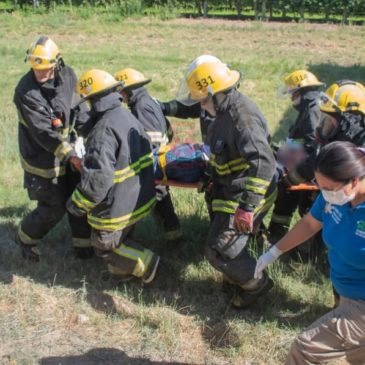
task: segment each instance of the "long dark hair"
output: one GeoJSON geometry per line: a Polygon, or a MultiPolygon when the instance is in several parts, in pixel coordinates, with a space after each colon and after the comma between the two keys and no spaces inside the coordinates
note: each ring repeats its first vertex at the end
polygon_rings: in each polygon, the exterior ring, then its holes
{"type": "Polygon", "coordinates": [[[323,146],[315,162],[315,170],[332,180],[343,183],[347,183],[356,178],[363,179],[365,176],[365,148],[359,147],[349,142],[344,142],[336,141],[323,146]]]}

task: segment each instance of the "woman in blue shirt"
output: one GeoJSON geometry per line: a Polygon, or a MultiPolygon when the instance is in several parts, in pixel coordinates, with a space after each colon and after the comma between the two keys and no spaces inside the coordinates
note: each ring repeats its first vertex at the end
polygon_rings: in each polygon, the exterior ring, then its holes
{"type": "Polygon", "coordinates": [[[347,142],[333,142],[323,147],[317,158],[315,168],[315,176],[321,192],[309,213],[296,224],[292,230],[261,256],[257,262],[255,273],[255,278],[260,278],[265,268],[274,261],[283,253],[297,246],[322,229],[323,239],[328,249],[328,257],[330,265],[330,277],[334,287],[340,295],[340,302],[339,306],[316,321],[296,338],[292,345],[285,364],[290,365],[318,364],[345,356],[350,364],[365,364],[365,150],[347,142]]]}

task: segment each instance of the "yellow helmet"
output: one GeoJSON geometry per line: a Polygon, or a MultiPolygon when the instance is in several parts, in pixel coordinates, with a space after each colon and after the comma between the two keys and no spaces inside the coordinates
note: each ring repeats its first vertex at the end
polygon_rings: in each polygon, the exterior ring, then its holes
{"type": "Polygon", "coordinates": [[[191,95],[187,83],[187,78],[196,68],[202,64],[209,63],[221,63],[223,62],[216,57],[211,55],[200,55],[191,62],[186,70],[185,70],[183,79],[180,82],[179,88],[176,96],[176,100],[187,106],[195,104],[197,101],[191,99],[191,95]]]}
{"type": "Polygon", "coordinates": [[[349,80],[340,80],[333,84],[327,89],[325,93],[321,93],[321,98],[320,111],[327,113],[352,112],[356,111],[360,112],[365,115],[365,87],[360,83],[349,80]]]}
{"type": "Polygon", "coordinates": [[[122,81],[124,82],[123,89],[130,88],[138,88],[151,82],[151,79],[146,79],[142,73],[134,69],[130,68],[127,68],[116,72],[114,76],[117,81],[122,81]]]}
{"type": "Polygon", "coordinates": [[[52,68],[56,66],[61,57],[58,47],[48,36],[42,36],[31,44],[30,48],[26,51],[26,57],[25,61],[30,63],[32,69],[37,70],[44,70],[52,68]]]}
{"type": "Polygon", "coordinates": [[[205,98],[209,95],[213,96],[218,93],[228,90],[234,87],[239,83],[241,76],[239,72],[235,70],[230,70],[226,64],[214,62],[212,63],[204,63],[199,65],[186,77],[186,81],[190,94],[191,99],[196,100],[201,100],[205,98]]]}
{"type": "Polygon", "coordinates": [[[223,63],[221,60],[214,56],[210,55],[200,55],[192,61],[188,67],[185,72],[185,77],[186,77],[192,73],[196,68],[202,64],[209,63],[223,63]]]}
{"type": "Polygon", "coordinates": [[[301,89],[311,87],[319,87],[325,84],[321,83],[314,74],[306,70],[297,70],[287,75],[284,79],[284,87],[282,90],[283,94],[293,93],[301,89]]]}
{"type": "Polygon", "coordinates": [[[76,91],[82,98],[84,100],[92,96],[108,91],[112,91],[123,85],[123,81],[118,81],[110,74],[104,71],[95,69],[92,69],[87,71],[79,78],[76,91]]]}

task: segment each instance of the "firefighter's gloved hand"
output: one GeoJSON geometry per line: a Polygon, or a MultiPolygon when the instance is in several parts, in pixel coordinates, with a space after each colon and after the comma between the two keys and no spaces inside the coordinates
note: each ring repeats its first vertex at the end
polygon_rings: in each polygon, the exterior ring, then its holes
{"type": "Polygon", "coordinates": [[[285,175],[280,179],[280,183],[284,185],[285,188],[289,188],[293,185],[294,185],[288,177],[288,175],[285,175]]]}
{"type": "Polygon", "coordinates": [[[77,207],[73,202],[71,196],[66,203],[66,210],[71,214],[76,217],[81,217],[85,215],[86,213],[87,212],[77,207]]]}
{"type": "Polygon", "coordinates": [[[81,174],[82,168],[82,159],[76,156],[72,156],[71,158],[70,156],[69,162],[71,166],[71,168],[75,170],[75,171],[79,171],[81,174]]]}
{"type": "Polygon", "coordinates": [[[245,234],[252,232],[253,228],[254,214],[255,213],[251,211],[247,211],[240,208],[237,208],[237,209],[234,216],[234,225],[235,229],[241,233],[247,233],[245,234]]]}
{"type": "Polygon", "coordinates": [[[274,245],[270,248],[270,250],[265,253],[261,255],[257,261],[254,274],[254,278],[257,279],[261,279],[263,275],[263,272],[267,266],[276,261],[283,252],[274,245]]]}
{"type": "Polygon", "coordinates": [[[77,157],[78,157],[81,159],[83,158],[86,152],[85,148],[84,141],[83,137],[77,137],[77,138],[74,145],[74,149],[76,153],[77,157]]]}
{"type": "Polygon", "coordinates": [[[203,176],[200,179],[198,183],[197,192],[199,193],[210,192],[212,188],[212,181],[211,177],[208,173],[204,172],[203,176]]]}
{"type": "Polygon", "coordinates": [[[286,175],[284,175],[281,181],[286,187],[290,187],[294,185],[297,185],[303,182],[304,179],[300,176],[296,170],[297,169],[292,169],[294,170],[290,170],[286,175]]]}

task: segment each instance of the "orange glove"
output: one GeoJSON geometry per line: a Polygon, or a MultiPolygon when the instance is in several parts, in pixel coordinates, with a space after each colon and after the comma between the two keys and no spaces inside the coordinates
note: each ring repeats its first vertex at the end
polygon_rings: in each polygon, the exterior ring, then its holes
{"type": "Polygon", "coordinates": [[[234,216],[234,228],[241,233],[247,233],[245,234],[252,232],[253,228],[254,214],[253,212],[242,210],[244,209],[237,208],[237,209],[234,216]]]}

